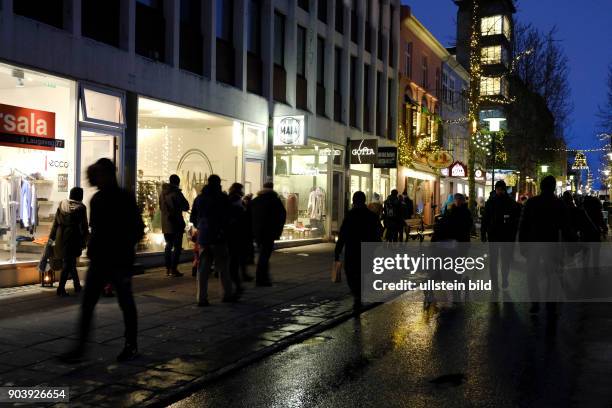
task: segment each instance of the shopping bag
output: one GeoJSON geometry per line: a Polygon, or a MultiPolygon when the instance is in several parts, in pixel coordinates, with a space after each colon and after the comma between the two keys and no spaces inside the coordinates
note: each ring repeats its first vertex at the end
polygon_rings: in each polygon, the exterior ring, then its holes
{"type": "Polygon", "coordinates": [[[337,283],[341,282],[342,261],[335,261],[332,267],[332,275],[331,273],[332,281],[333,283],[337,283]]]}

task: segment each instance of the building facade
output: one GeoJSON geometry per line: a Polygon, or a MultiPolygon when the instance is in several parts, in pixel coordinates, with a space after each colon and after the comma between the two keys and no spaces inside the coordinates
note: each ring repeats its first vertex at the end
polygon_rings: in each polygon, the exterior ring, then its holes
{"type": "Polygon", "coordinates": [[[17,202],[0,221],[0,264],[21,264],[25,267],[38,259],[55,210],[72,186],[84,186],[87,201],[93,192],[83,176],[86,167],[102,156],[114,159],[122,185],[136,192],[147,228],[147,236],[138,249],[143,254],[157,254],[162,248],[157,197],[161,183],[172,173],[180,174],[187,199],[193,199],[209,174],[220,174],[225,188],[235,181],[243,183],[247,192],[256,193],[266,180],[273,180],[290,213],[283,240],[331,236],[339,227],[350,194],[356,187],[373,195],[376,189],[384,194],[380,179],[392,184],[393,171],[361,163],[362,154],[352,155],[351,140],[368,140],[382,147],[395,145],[398,116],[393,102],[397,99],[400,2],[392,0],[371,1],[269,0],[113,0],[93,2],[78,0],[23,1],[0,0],[0,111],[5,125],[0,133],[0,172],[3,182],[28,189],[28,196],[10,194],[5,202],[17,202]],[[24,199],[38,202],[25,213],[24,199]]]}

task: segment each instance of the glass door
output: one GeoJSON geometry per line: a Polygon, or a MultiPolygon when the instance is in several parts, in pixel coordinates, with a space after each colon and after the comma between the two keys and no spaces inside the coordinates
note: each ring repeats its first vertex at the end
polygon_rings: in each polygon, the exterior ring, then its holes
{"type": "Polygon", "coordinates": [[[264,169],[264,160],[258,159],[247,159],[245,162],[245,174],[244,178],[245,194],[251,194],[256,195],[258,191],[262,190],[263,185],[264,169]]]}
{"type": "Polygon", "coordinates": [[[87,177],[87,168],[101,158],[109,158],[115,163],[118,172],[119,180],[121,180],[121,160],[119,146],[119,136],[110,132],[96,130],[82,129],[80,137],[81,148],[80,149],[80,184],[84,191],[84,195],[83,202],[89,210],[89,203],[93,195],[97,189],[89,184],[87,177]]]}
{"type": "Polygon", "coordinates": [[[344,198],[344,173],[340,171],[333,171],[332,180],[332,206],[331,213],[332,211],[331,228],[332,234],[336,234],[339,232],[340,226],[342,222],[342,218],[344,203],[343,196],[344,198]]]}

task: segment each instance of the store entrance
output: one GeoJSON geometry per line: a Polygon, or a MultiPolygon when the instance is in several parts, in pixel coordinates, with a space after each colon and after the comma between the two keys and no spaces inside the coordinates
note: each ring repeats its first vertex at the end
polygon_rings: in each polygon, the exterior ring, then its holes
{"type": "Polygon", "coordinates": [[[81,129],[81,136],[80,176],[80,183],[84,191],[84,196],[83,201],[89,211],[89,205],[91,198],[96,191],[96,188],[90,185],[87,179],[87,168],[101,158],[108,158],[114,161],[119,173],[120,166],[117,164],[120,163],[119,144],[119,136],[110,132],[81,129]]]}
{"type": "Polygon", "coordinates": [[[245,194],[251,194],[256,195],[258,191],[260,191],[263,186],[264,168],[264,160],[256,159],[245,159],[245,173],[244,178],[245,194]]]}

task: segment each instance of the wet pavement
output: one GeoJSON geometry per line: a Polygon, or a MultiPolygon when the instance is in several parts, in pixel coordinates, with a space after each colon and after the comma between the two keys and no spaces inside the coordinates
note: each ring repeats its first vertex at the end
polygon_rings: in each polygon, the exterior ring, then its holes
{"type": "MultiPolygon", "coordinates": [[[[181,278],[165,278],[165,270],[154,269],[134,278],[134,289],[139,315],[139,345],[141,356],[128,364],[117,364],[114,359],[123,346],[123,326],[121,314],[115,298],[102,298],[96,310],[95,330],[89,345],[89,359],[75,366],[59,363],[56,357],[74,344],[79,307],[79,297],[58,298],[53,291],[32,287],[19,290],[0,290],[0,386],[70,386],[70,407],[88,406],[105,407],[164,404],[167,399],[202,381],[273,352],[297,340],[307,338],[310,331],[347,317],[352,305],[346,284],[331,284],[332,244],[321,244],[304,247],[280,250],[273,255],[271,268],[274,285],[268,288],[254,288],[252,284],[244,284],[247,289],[240,302],[233,304],[221,303],[220,288],[215,278],[210,286],[211,307],[199,308],[195,305],[195,279],[188,274],[181,278]]],[[[180,269],[190,273],[190,265],[184,264],[180,269]]]]}
{"type": "Polygon", "coordinates": [[[612,407],[610,335],[610,319],[612,308],[608,305],[565,304],[559,307],[559,316],[556,320],[543,310],[535,317],[528,313],[529,304],[494,303],[490,304],[441,305],[424,310],[421,303],[404,300],[382,305],[346,322],[213,383],[194,395],[173,405],[173,408],[202,407],[558,407],[572,406],[612,407]],[[608,327],[604,336],[594,328],[603,323],[608,327]],[[601,320],[593,322],[591,318],[598,315],[601,320]]]}

